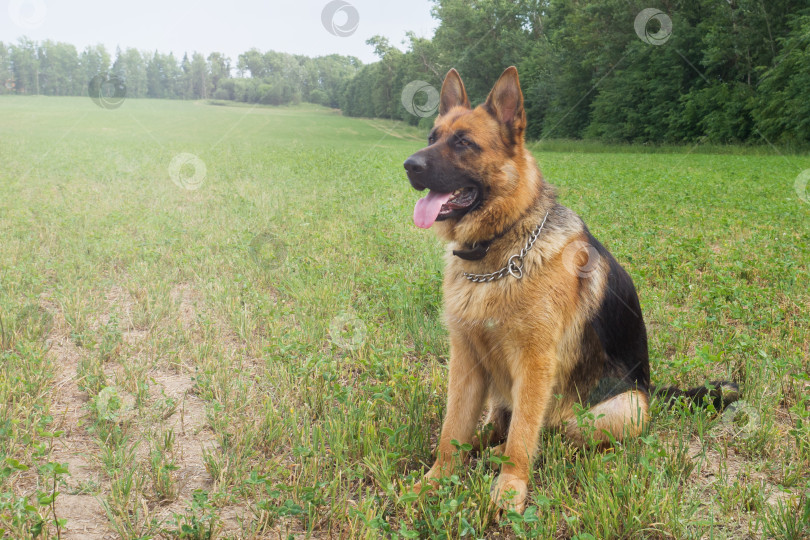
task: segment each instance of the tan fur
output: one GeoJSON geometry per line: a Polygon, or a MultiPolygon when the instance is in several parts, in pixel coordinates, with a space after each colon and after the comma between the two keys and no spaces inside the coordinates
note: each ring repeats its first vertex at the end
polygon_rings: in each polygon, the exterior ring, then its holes
{"type": "MultiPolygon", "coordinates": [[[[544,181],[533,157],[523,145],[525,122],[517,73],[512,67],[498,80],[485,105],[470,111],[463,85],[454,70],[446,78],[435,128],[440,137],[461,130],[471,133],[482,152],[461,161],[448,148],[441,159],[454,161],[453,166],[486,179],[486,204],[464,218],[435,222],[434,229],[449,244],[444,277],[444,314],[450,337],[450,352],[447,409],[438,445],[436,462],[425,477],[428,482],[451,471],[454,440],[483,446],[506,439],[500,448],[512,463],[504,465],[493,489],[494,502],[503,508],[523,509],[529,475],[537,450],[540,429],[546,426],[563,426],[576,443],[584,441],[571,408],[596,381],[590,376],[572,376],[580,351],[579,337],[605,294],[608,264],[588,250],[584,224],[573,212],[555,203],[553,191],[544,181]],[[523,279],[508,278],[484,284],[466,280],[463,273],[493,273],[524,246],[527,238],[549,212],[548,225],[523,261],[523,279]],[[452,255],[452,250],[495,238],[484,260],[468,261],[452,255]],[[486,403],[489,410],[486,422],[494,423],[491,433],[474,440],[474,434],[486,403]],[[510,499],[505,494],[511,490],[517,494],[510,499]]],[[[606,440],[605,430],[616,438],[639,432],[647,417],[647,397],[632,391],[597,405],[592,412],[603,415],[593,425],[599,441],[606,440]]]]}
{"type": "Polygon", "coordinates": [[[603,443],[609,442],[611,437],[617,440],[621,440],[628,437],[635,437],[639,435],[648,421],[648,398],[646,394],[635,391],[628,391],[596,405],[587,411],[595,418],[585,420],[586,425],[582,426],[578,425],[575,415],[570,415],[564,420],[566,435],[580,445],[586,444],[591,437],[594,442],[603,443]]]}

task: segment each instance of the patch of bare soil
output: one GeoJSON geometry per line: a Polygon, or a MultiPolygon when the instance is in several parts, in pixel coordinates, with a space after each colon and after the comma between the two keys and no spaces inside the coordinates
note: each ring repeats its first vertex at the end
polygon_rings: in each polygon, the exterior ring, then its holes
{"type": "Polygon", "coordinates": [[[64,434],[56,440],[49,460],[68,464],[69,475],[66,479],[67,485],[61,488],[56,501],[56,512],[58,517],[67,519],[67,525],[62,531],[62,539],[109,539],[117,537],[109,530],[107,518],[97,496],[103,482],[102,475],[91,456],[97,449],[91,436],[82,425],[88,395],[78,389],[76,377],[78,361],[83,353],[69,337],[67,325],[61,312],[55,304],[43,298],[42,305],[52,315],[54,323],[49,339],[50,343],[49,354],[56,368],[50,412],[54,418],[56,430],[63,430],[64,434]]]}
{"type": "Polygon", "coordinates": [[[180,321],[183,327],[188,330],[194,328],[196,322],[197,314],[202,308],[203,303],[202,296],[188,284],[184,283],[174,287],[171,292],[170,297],[177,306],[180,321]]]}
{"type": "MultiPolygon", "coordinates": [[[[713,444],[702,445],[699,439],[694,439],[689,446],[689,457],[696,466],[691,471],[689,480],[703,491],[708,492],[733,486],[737,481],[741,485],[745,485],[755,482],[761,485],[766,497],[765,502],[770,505],[774,505],[790,496],[780,489],[766,473],[751,470],[752,463],[751,458],[740,454],[730,447],[725,455],[720,453],[713,444]]],[[[745,513],[741,513],[736,523],[729,522],[727,526],[732,530],[728,531],[739,537],[748,537],[753,518],[749,520],[745,513]]]]}
{"type": "MultiPolygon", "coordinates": [[[[69,473],[56,501],[57,516],[68,520],[61,532],[64,539],[116,539],[100,501],[109,494],[110,484],[97,459],[99,452],[98,443],[85,427],[88,399],[87,393],[78,389],[77,368],[82,356],[90,353],[77,346],[70,337],[70,329],[58,305],[43,296],[40,304],[52,315],[54,323],[49,338],[49,354],[55,366],[51,406],[55,429],[65,431],[54,443],[50,460],[68,464],[69,473]]],[[[170,400],[176,406],[166,410],[166,415],[149,426],[135,420],[135,438],[143,438],[147,429],[172,430],[175,437],[172,457],[179,469],[175,472],[178,492],[176,500],[168,503],[149,502],[151,515],[169,529],[175,514],[187,514],[195,490],[210,490],[215,482],[205,466],[205,451],[218,451],[215,436],[208,426],[206,403],[194,393],[193,368],[181,360],[178,366],[153,365],[147,373],[149,388],[149,407],[159,400],[170,400]]],[[[108,322],[112,313],[117,314],[123,339],[123,349],[119,362],[110,362],[103,367],[109,381],[118,380],[126,362],[133,361],[146,351],[150,331],[136,328],[132,315],[137,300],[123,287],[113,286],[105,296],[106,309],[89,324],[91,328],[98,329],[108,322]]],[[[257,368],[249,358],[245,366],[244,343],[225,323],[212,314],[201,294],[187,283],[172,289],[171,297],[176,306],[179,322],[195,339],[200,328],[200,314],[213,321],[222,343],[227,344],[228,356],[242,369],[257,368]]],[[[252,516],[246,504],[217,509],[220,521],[219,537],[242,537],[252,516]]],[[[145,440],[137,449],[136,458],[140,466],[149,471],[150,446],[145,440]]],[[[29,495],[36,491],[36,476],[21,477],[18,483],[20,494],[29,495]]],[[[130,402],[134,397],[120,387],[121,397],[130,402]]],[[[142,493],[147,499],[153,493],[142,493]]]]}
{"type": "MultiPolygon", "coordinates": [[[[204,452],[218,449],[214,434],[208,427],[205,402],[193,393],[194,382],[189,374],[191,367],[181,363],[184,367],[180,373],[159,370],[151,373],[155,393],[175,400],[178,405],[177,409],[166,421],[164,428],[173,430],[176,436],[175,449],[179,468],[177,475],[179,490],[178,499],[160,510],[160,519],[169,519],[175,514],[183,514],[190,505],[194,491],[200,489],[207,490],[213,486],[214,480],[205,467],[204,452]]],[[[235,368],[240,364],[239,360],[243,359],[244,343],[206,304],[202,294],[188,283],[176,285],[169,295],[177,309],[179,322],[191,336],[200,332],[200,321],[204,318],[213,321],[220,343],[226,345],[228,350],[227,357],[233,359],[235,368]]],[[[242,505],[218,509],[218,514],[221,521],[220,536],[241,538],[245,532],[242,524],[250,521],[249,509],[242,505]]],[[[252,362],[248,359],[248,366],[253,368],[252,362]]]]}
{"type": "Polygon", "coordinates": [[[190,376],[161,371],[151,373],[152,380],[156,383],[150,393],[174,400],[177,404],[175,412],[168,417],[163,425],[164,430],[172,429],[175,436],[174,451],[178,468],[176,475],[178,487],[178,499],[160,510],[159,517],[163,519],[169,518],[175,513],[183,513],[191,500],[194,491],[200,489],[210,489],[214,482],[204,463],[204,450],[210,451],[217,446],[213,435],[207,427],[205,403],[191,392],[194,384],[190,376]]]}

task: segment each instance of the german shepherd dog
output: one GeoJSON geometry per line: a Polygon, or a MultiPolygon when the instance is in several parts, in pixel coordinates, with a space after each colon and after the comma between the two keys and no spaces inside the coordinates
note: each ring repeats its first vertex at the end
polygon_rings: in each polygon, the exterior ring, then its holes
{"type": "MultiPolygon", "coordinates": [[[[449,243],[443,285],[445,318],[451,340],[447,405],[434,465],[414,489],[419,491],[453,470],[454,441],[480,449],[489,445],[508,458],[491,488],[492,500],[498,509],[524,510],[530,471],[536,454],[541,427],[558,425],[576,444],[607,444],[640,434],[647,422],[651,391],[647,337],[639,300],[630,276],[573,211],[557,203],[553,188],[544,181],[534,159],[523,143],[527,121],[516,67],[504,71],[484,103],[472,109],[459,73],[450,69],[442,86],[438,115],[426,146],[403,163],[412,187],[430,192],[415,205],[414,220],[417,227],[432,228],[449,243]],[[488,411],[485,421],[489,429],[475,433],[486,402],[488,411]],[[575,414],[577,404],[587,409],[588,415],[575,414]]],[[[736,399],[736,387],[729,383],[714,383],[685,392],[672,387],[658,391],[668,398],[684,396],[698,402],[709,396],[719,407],[736,399]]]]}

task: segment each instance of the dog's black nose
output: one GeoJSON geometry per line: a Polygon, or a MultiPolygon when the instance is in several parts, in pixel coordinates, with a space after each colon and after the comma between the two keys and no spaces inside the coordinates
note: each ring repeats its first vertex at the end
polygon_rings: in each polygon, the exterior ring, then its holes
{"type": "Polygon", "coordinates": [[[412,174],[417,174],[421,173],[425,170],[427,166],[426,159],[422,156],[418,154],[414,154],[407,159],[404,163],[404,166],[407,171],[412,174]]]}

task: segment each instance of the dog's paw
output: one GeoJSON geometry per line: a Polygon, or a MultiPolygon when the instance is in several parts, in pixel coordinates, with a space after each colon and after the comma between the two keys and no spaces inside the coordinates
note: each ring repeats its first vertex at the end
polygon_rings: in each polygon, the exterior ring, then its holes
{"type": "Polygon", "coordinates": [[[437,488],[438,484],[437,480],[424,476],[420,481],[414,484],[411,490],[413,493],[418,494],[431,491],[437,488]]]}
{"type": "Polygon", "coordinates": [[[448,461],[437,461],[425,475],[413,486],[412,491],[418,494],[424,491],[428,491],[436,489],[440,486],[440,479],[449,476],[452,472],[454,464],[448,461]]]}
{"type": "Polygon", "coordinates": [[[493,483],[491,490],[491,503],[498,515],[507,511],[512,510],[522,514],[525,508],[527,494],[528,490],[526,482],[515,475],[511,474],[500,474],[493,483]]]}
{"type": "Polygon", "coordinates": [[[422,477],[420,481],[414,484],[412,491],[417,494],[424,492],[428,492],[438,488],[439,486],[439,479],[441,476],[441,469],[434,466],[422,477]]]}

